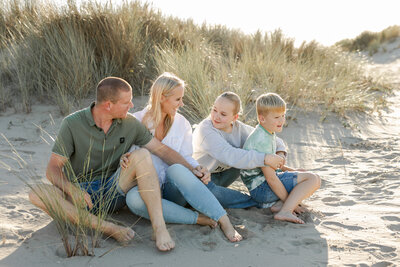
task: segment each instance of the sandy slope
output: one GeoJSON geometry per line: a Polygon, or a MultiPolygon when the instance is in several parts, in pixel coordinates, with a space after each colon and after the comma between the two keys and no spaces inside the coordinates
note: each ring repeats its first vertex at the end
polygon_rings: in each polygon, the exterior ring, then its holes
{"type": "MultiPolygon", "coordinates": [[[[331,115],[321,124],[319,114],[297,114],[282,134],[290,149],[289,164],[293,166],[301,166],[320,174],[323,179],[323,186],[315,195],[305,202],[312,210],[304,215],[305,225],[297,225],[274,221],[269,210],[229,210],[230,218],[246,239],[238,244],[228,243],[219,230],[212,230],[208,227],[173,225],[168,226],[177,244],[177,248],[171,253],[159,253],[150,239],[151,229],[147,220],[141,220],[133,227],[139,236],[127,247],[120,247],[112,240],[104,240],[93,257],[76,257],[69,259],[62,257],[61,242],[54,223],[42,212],[29,204],[26,193],[27,189],[15,174],[5,169],[0,169],[0,266],[197,266],[323,266],[327,265],[338,266],[387,266],[400,264],[400,135],[400,92],[398,88],[391,98],[389,108],[371,116],[354,115],[347,123],[331,115]]],[[[34,106],[31,114],[15,114],[11,111],[0,116],[0,130],[15,146],[23,158],[27,160],[36,176],[33,180],[39,180],[43,177],[51,147],[41,138],[42,134],[34,124],[39,125],[54,135],[61,120],[54,106],[34,106]],[[56,126],[51,125],[53,118],[56,126]]],[[[384,53],[379,53],[372,58],[371,71],[385,72],[386,77],[400,87],[400,50],[394,45],[384,53]]],[[[14,160],[6,157],[12,155],[8,144],[2,139],[0,143],[0,159],[16,171],[20,170],[14,160]]],[[[138,218],[124,210],[113,217],[129,225],[134,224],[138,218]]],[[[235,187],[241,187],[240,183],[236,182],[235,187]]]]}

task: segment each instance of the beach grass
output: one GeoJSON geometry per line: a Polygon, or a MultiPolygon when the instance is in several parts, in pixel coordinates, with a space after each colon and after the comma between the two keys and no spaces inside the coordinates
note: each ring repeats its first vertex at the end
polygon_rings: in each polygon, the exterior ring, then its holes
{"type": "Polygon", "coordinates": [[[335,44],[341,47],[346,51],[352,52],[359,51],[367,51],[370,56],[378,52],[379,48],[382,44],[393,41],[400,37],[400,25],[393,25],[379,32],[364,31],[354,39],[345,39],[340,41],[335,44]]]}
{"type": "Polygon", "coordinates": [[[287,37],[279,30],[269,33],[258,32],[250,35],[219,25],[195,25],[192,20],[183,20],[165,16],[148,5],[135,2],[124,2],[115,6],[109,2],[104,4],[88,1],[79,6],[73,1],[68,1],[68,5],[60,7],[45,1],[34,1],[5,0],[0,5],[0,83],[10,90],[0,92],[0,108],[4,109],[11,105],[20,106],[23,111],[30,112],[33,101],[48,101],[58,105],[62,113],[66,114],[81,106],[83,100],[93,96],[97,82],[106,76],[117,76],[126,80],[132,85],[135,95],[148,93],[152,81],[163,71],[173,72],[187,82],[184,113],[194,123],[206,116],[216,96],[227,89],[240,95],[246,108],[260,93],[273,92],[281,94],[289,104],[305,110],[319,109],[336,112],[342,115],[348,111],[364,111],[385,103],[382,99],[382,93],[387,91],[388,87],[372,77],[367,77],[363,67],[363,62],[335,47],[324,47],[315,42],[304,43],[299,47],[295,47],[293,39],[287,37]]]}

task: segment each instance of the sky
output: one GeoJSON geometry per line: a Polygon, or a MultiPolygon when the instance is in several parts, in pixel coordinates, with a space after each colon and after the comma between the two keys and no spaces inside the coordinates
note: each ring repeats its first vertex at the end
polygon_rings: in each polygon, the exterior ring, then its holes
{"type": "MultiPolygon", "coordinates": [[[[304,41],[310,41],[315,40],[324,45],[331,45],[345,38],[354,38],[365,30],[376,32],[380,31],[392,25],[400,25],[400,0],[146,0],[139,0],[143,3],[146,2],[151,3],[153,8],[160,9],[163,14],[170,15],[184,19],[192,18],[195,23],[201,24],[205,22],[211,25],[218,24],[226,25],[227,27],[239,29],[246,33],[251,34],[258,30],[270,32],[280,28],[284,35],[295,40],[295,44],[299,45],[304,41]]],[[[122,0],[97,0],[101,2],[110,1],[115,4],[122,0]]],[[[86,0],[77,0],[81,2],[86,0]]]]}

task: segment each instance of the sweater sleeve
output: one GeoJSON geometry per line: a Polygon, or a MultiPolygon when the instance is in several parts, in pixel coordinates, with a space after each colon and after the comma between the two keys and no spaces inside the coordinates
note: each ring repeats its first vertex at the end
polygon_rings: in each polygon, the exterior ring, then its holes
{"type": "Polygon", "coordinates": [[[206,152],[212,157],[216,159],[224,164],[235,168],[242,169],[249,169],[257,167],[263,167],[265,154],[253,150],[249,151],[239,148],[234,147],[225,140],[222,135],[212,129],[205,128],[202,129],[203,135],[203,139],[201,145],[205,152],[206,152]]]}

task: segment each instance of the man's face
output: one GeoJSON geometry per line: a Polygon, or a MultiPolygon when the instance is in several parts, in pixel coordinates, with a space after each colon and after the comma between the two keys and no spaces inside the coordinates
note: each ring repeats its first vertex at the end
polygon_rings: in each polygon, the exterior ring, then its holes
{"type": "Polygon", "coordinates": [[[120,90],[118,93],[119,95],[118,99],[115,103],[111,103],[111,107],[110,110],[113,116],[113,118],[117,119],[119,118],[121,119],[126,118],[128,111],[134,106],[132,102],[132,92],[130,91],[124,91],[120,90]]]}

